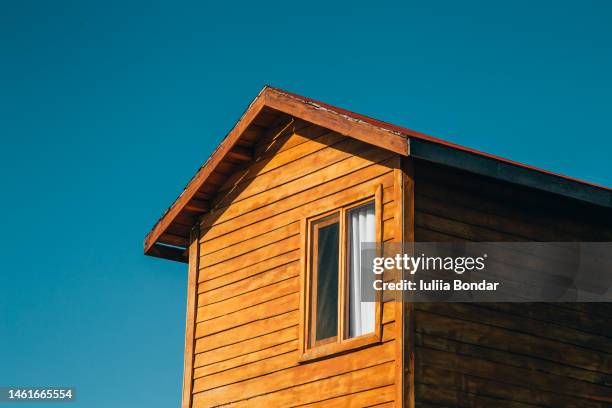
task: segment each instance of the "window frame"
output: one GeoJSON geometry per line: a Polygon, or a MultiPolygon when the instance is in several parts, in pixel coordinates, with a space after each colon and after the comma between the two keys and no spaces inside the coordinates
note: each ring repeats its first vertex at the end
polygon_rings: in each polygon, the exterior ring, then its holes
{"type": "Polygon", "coordinates": [[[301,224],[302,246],[301,290],[300,311],[300,345],[299,362],[305,362],[322,358],[332,355],[366,347],[382,342],[382,293],[377,290],[375,304],[375,319],[374,332],[368,333],[352,338],[347,338],[348,328],[348,251],[348,228],[347,217],[350,210],[373,201],[375,212],[376,242],[382,242],[383,224],[382,212],[383,208],[382,197],[383,187],[381,183],[373,188],[370,194],[363,195],[358,198],[348,198],[339,204],[323,212],[316,213],[304,218],[301,224]],[[313,250],[315,238],[312,224],[338,213],[339,231],[339,239],[338,316],[338,327],[336,336],[311,344],[313,334],[311,322],[311,310],[316,301],[312,296],[313,274],[313,250]]]}

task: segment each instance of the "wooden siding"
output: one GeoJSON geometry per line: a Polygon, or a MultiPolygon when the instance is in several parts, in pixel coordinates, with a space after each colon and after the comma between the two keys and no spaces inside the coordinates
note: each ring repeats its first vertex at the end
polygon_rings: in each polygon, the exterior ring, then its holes
{"type": "MultiPolygon", "coordinates": [[[[417,303],[411,316],[414,320],[414,345],[415,363],[414,382],[416,407],[612,407],[612,306],[608,304],[539,304],[495,303],[471,304],[417,303]]],[[[609,213],[600,208],[458,171],[417,161],[415,165],[415,241],[612,241],[612,221],[609,213]]]]}
{"type": "Polygon", "coordinates": [[[383,303],[382,342],[373,346],[315,361],[298,364],[300,288],[300,223],[304,218],[372,194],[378,185],[383,185],[383,240],[396,240],[400,234],[397,199],[399,186],[395,183],[399,157],[393,153],[338,134],[297,119],[280,136],[271,132],[262,138],[255,148],[255,160],[231,176],[212,200],[212,211],[201,219],[193,368],[193,407],[229,406],[382,406],[393,403],[396,397],[396,356],[398,352],[395,319],[396,311],[395,302],[383,303]]]}

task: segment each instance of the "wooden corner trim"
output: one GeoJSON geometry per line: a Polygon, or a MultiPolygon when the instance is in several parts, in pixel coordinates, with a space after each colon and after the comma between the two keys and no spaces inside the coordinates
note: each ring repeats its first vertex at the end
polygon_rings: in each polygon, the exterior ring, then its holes
{"type": "Polygon", "coordinates": [[[190,236],[188,278],[186,319],[185,342],[184,358],[183,389],[182,403],[181,408],[191,408],[192,403],[193,375],[195,340],[195,332],[197,299],[198,293],[197,293],[199,266],[199,226],[196,224],[191,231],[190,236]]]}
{"type": "MultiPolygon", "coordinates": [[[[403,408],[415,408],[415,336],[414,313],[413,303],[402,300],[401,304],[402,336],[402,348],[401,353],[402,368],[401,377],[402,385],[401,394],[403,408]]],[[[415,197],[415,177],[414,160],[411,156],[407,158],[402,158],[400,163],[402,180],[401,186],[402,216],[401,240],[405,251],[406,243],[414,242],[415,236],[414,228],[415,222],[415,209],[414,205],[415,197]]]]}

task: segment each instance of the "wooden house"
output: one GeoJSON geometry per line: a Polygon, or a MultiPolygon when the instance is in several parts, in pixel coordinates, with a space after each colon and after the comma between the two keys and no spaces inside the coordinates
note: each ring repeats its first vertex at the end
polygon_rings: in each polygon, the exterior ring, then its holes
{"type": "Polygon", "coordinates": [[[363,308],[352,290],[350,258],[355,242],[366,239],[385,242],[442,241],[612,241],[612,190],[523,165],[267,86],[256,97],[233,128],[146,237],[145,254],[189,264],[182,408],[219,406],[398,407],[612,407],[612,304],[502,303],[470,304],[397,302],[385,297],[363,308]]]}

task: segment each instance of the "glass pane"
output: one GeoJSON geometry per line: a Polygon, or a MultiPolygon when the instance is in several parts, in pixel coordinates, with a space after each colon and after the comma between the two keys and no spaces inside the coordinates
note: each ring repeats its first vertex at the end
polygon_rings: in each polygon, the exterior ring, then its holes
{"type": "Polygon", "coordinates": [[[363,299],[371,300],[375,298],[374,290],[370,282],[362,282],[361,265],[361,244],[367,242],[376,242],[376,226],[374,201],[350,210],[347,215],[348,235],[348,252],[347,256],[348,266],[348,284],[347,289],[349,302],[347,306],[348,318],[348,338],[355,337],[368,333],[374,332],[375,322],[375,301],[364,302],[363,299]]]}
{"type": "Polygon", "coordinates": [[[316,274],[314,282],[316,282],[316,307],[315,330],[314,340],[317,341],[323,340],[337,336],[338,316],[338,292],[339,264],[339,222],[329,223],[329,219],[325,222],[321,222],[321,226],[315,229],[316,233],[316,254],[315,258],[316,266],[315,270],[316,274]]]}

